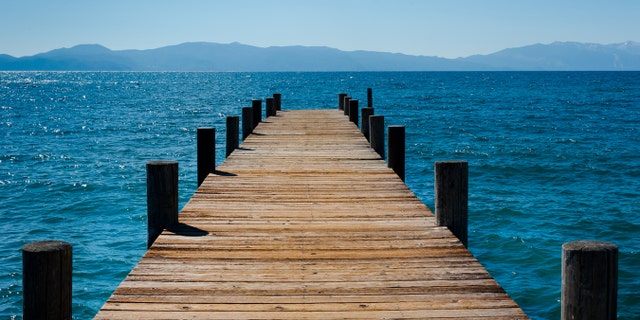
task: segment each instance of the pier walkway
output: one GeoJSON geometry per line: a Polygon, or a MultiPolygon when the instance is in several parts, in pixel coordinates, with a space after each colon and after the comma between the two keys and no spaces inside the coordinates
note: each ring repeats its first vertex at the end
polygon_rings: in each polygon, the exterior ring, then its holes
{"type": "Polygon", "coordinates": [[[260,123],[249,137],[201,185],[179,215],[180,224],[163,232],[102,308],[95,319],[526,319],[526,315],[449,230],[435,225],[435,218],[429,210],[373,150],[354,124],[338,110],[314,110],[310,111],[282,111],[260,123]]]}

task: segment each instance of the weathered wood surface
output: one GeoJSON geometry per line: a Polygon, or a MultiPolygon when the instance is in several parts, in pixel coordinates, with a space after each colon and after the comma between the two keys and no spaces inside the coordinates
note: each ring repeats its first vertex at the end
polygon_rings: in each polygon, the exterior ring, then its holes
{"type": "Polygon", "coordinates": [[[483,319],[524,319],[528,318],[449,230],[435,225],[435,218],[370,146],[353,123],[338,110],[285,111],[262,122],[237,150],[206,179],[179,215],[180,225],[164,231],[103,307],[95,319],[483,319]]]}

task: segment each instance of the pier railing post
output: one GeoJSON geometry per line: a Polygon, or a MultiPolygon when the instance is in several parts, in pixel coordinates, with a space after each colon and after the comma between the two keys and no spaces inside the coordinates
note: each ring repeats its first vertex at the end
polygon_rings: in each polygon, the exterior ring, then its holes
{"type": "Polygon", "coordinates": [[[197,186],[199,187],[209,174],[215,171],[215,128],[209,127],[199,127],[197,130],[197,177],[198,181],[197,186]]]}
{"type": "Polygon", "coordinates": [[[393,169],[394,172],[400,177],[402,181],[405,181],[405,126],[388,126],[388,167],[393,169]]]}
{"type": "Polygon", "coordinates": [[[457,238],[467,247],[468,237],[468,165],[467,161],[442,161],[435,163],[435,214],[438,226],[447,226],[457,238]]]}
{"type": "Polygon", "coordinates": [[[368,108],[372,108],[373,107],[372,98],[372,88],[367,88],[367,106],[368,108]]]}
{"type": "Polygon", "coordinates": [[[618,249],[616,245],[611,243],[598,241],[576,241],[563,244],[562,249],[562,283],[561,306],[561,320],[578,319],[617,319],[617,291],[618,269],[618,249]]]}
{"type": "Polygon", "coordinates": [[[355,124],[357,127],[359,122],[358,120],[359,116],[359,110],[358,112],[359,105],[359,101],[354,99],[349,101],[349,120],[355,124]]]}
{"type": "Polygon", "coordinates": [[[69,243],[60,241],[40,241],[26,244],[22,247],[23,265],[23,319],[71,319],[72,315],[72,247],[69,243]]]}
{"type": "Polygon", "coordinates": [[[245,139],[252,133],[253,129],[253,108],[251,107],[243,107],[242,110],[242,134],[243,140],[245,139]]]}
{"type": "Polygon", "coordinates": [[[380,115],[371,115],[369,118],[369,124],[370,136],[369,140],[370,142],[370,146],[380,155],[383,160],[385,159],[385,152],[384,129],[384,116],[380,115]]]}
{"type": "Polygon", "coordinates": [[[265,110],[266,108],[266,116],[268,117],[275,116],[276,114],[276,112],[274,104],[274,99],[271,97],[267,97],[265,100],[266,105],[265,110]]]}
{"type": "Polygon", "coordinates": [[[276,112],[281,110],[281,94],[279,93],[274,93],[273,95],[274,101],[274,105],[276,112]]]}
{"type": "Polygon", "coordinates": [[[345,93],[339,93],[338,96],[338,109],[340,110],[344,110],[344,98],[348,95],[345,93]]]}
{"type": "Polygon", "coordinates": [[[361,111],[361,132],[369,142],[370,138],[370,132],[369,121],[369,117],[374,114],[374,109],[372,108],[362,108],[361,111]]]}
{"type": "Polygon", "coordinates": [[[345,96],[343,102],[343,106],[344,110],[343,111],[344,115],[349,115],[349,102],[351,99],[351,97],[347,96],[345,96]]]}
{"type": "Polygon", "coordinates": [[[239,116],[228,116],[226,119],[226,157],[228,157],[234,150],[238,148],[239,144],[239,116]]]}
{"type": "Polygon", "coordinates": [[[146,163],[147,179],[147,207],[148,235],[147,248],[151,247],[156,238],[160,235],[165,228],[178,222],[178,162],[172,161],[152,161],[146,163]]]}
{"type": "Polygon", "coordinates": [[[252,99],[253,119],[253,128],[255,129],[262,120],[262,100],[258,99],[254,99],[253,101],[252,99]]]}

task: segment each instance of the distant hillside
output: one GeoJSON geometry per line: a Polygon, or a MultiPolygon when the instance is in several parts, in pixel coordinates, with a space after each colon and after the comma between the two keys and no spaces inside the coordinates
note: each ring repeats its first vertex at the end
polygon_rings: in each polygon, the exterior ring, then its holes
{"type": "Polygon", "coordinates": [[[632,42],[608,45],[568,42],[558,42],[546,45],[540,44],[503,50],[489,55],[479,55],[455,59],[381,52],[361,51],[344,51],[327,47],[284,46],[263,48],[236,43],[226,44],[196,42],[145,50],[124,50],[114,51],[99,45],[80,45],[70,48],[58,49],[32,56],[18,58],[0,54],[0,70],[142,71],[359,71],[477,71],[500,70],[547,70],[551,71],[596,70],[640,70],[640,43],[632,42]]]}
{"type": "Polygon", "coordinates": [[[465,61],[479,64],[491,69],[526,70],[586,70],[590,71],[621,70],[640,70],[640,43],[634,42],[628,42],[619,44],[605,45],[587,43],[567,42],[556,42],[547,45],[539,44],[517,48],[507,49],[488,55],[479,55],[468,57],[465,61]]]}

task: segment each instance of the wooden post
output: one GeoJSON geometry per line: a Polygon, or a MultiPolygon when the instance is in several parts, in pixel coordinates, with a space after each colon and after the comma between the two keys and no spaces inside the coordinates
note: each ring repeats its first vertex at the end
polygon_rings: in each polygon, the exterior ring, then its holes
{"type": "Polygon", "coordinates": [[[268,117],[277,115],[276,114],[276,112],[274,104],[274,100],[272,97],[268,97],[264,100],[266,100],[266,116],[268,117]]]}
{"type": "Polygon", "coordinates": [[[40,241],[26,244],[22,247],[23,265],[23,319],[71,319],[72,315],[72,246],[68,243],[60,241],[40,241]]]}
{"type": "Polygon", "coordinates": [[[370,142],[370,146],[380,155],[383,160],[385,159],[385,152],[384,129],[384,116],[380,115],[371,115],[369,118],[370,142]]]}
{"type": "Polygon", "coordinates": [[[345,96],[343,101],[344,111],[343,109],[344,115],[349,115],[349,101],[352,99],[348,96],[345,96]]]}
{"type": "Polygon", "coordinates": [[[373,107],[372,98],[372,88],[367,88],[367,106],[368,108],[372,108],[373,107]]]}
{"type": "Polygon", "coordinates": [[[338,109],[340,110],[344,110],[344,98],[348,95],[345,93],[339,93],[338,96],[338,109]]]}
{"type": "Polygon", "coordinates": [[[402,181],[405,181],[405,126],[388,126],[388,167],[393,169],[394,172],[400,177],[402,181]]]}
{"type": "Polygon", "coordinates": [[[252,133],[253,129],[253,108],[251,107],[243,107],[242,110],[242,134],[243,140],[245,139],[252,133]]]}
{"type": "Polygon", "coordinates": [[[234,150],[238,148],[239,144],[239,139],[238,141],[239,133],[239,116],[228,116],[226,119],[226,157],[228,157],[234,150]]]}
{"type": "Polygon", "coordinates": [[[442,161],[435,163],[435,214],[438,226],[447,226],[457,238],[467,247],[468,237],[468,163],[465,161],[442,161]]]}
{"type": "Polygon", "coordinates": [[[359,122],[358,120],[359,114],[358,110],[359,106],[359,101],[354,99],[349,101],[349,120],[355,124],[357,126],[359,122]]]}
{"type": "Polygon", "coordinates": [[[258,99],[254,99],[253,101],[252,99],[253,119],[253,128],[257,127],[257,126],[262,120],[262,100],[258,99]]]}
{"type": "Polygon", "coordinates": [[[146,163],[147,175],[147,205],[148,235],[147,248],[149,248],[165,228],[178,222],[178,162],[172,161],[152,161],[146,163]]]}
{"type": "Polygon", "coordinates": [[[368,142],[370,139],[369,118],[369,117],[374,114],[374,108],[362,108],[361,111],[361,131],[367,140],[368,142]]]}
{"type": "Polygon", "coordinates": [[[273,96],[274,100],[274,104],[276,111],[280,111],[281,109],[281,94],[279,93],[274,93],[273,96]]]}
{"type": "Polygon", "coordinates": [[[617,291],[618,269],[618,249],[615,244],[597,241],[576,241],[563,244],[562,249],[562,283],[561,306],[561,320],[578,319],[617,319],[617,291]]]}
{"type": "Polygon", "coordinates": [[[199,187],[209,174],[215,171],[215,128],[209,127],[199,127],[197,130],[197,177],[198,181],[197,186],[199,187]]]}

